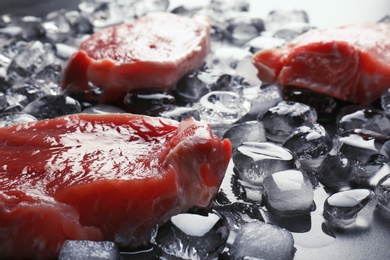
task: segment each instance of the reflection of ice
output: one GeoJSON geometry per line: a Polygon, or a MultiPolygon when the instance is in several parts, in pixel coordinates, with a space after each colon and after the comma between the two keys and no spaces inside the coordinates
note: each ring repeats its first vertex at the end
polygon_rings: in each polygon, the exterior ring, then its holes
{"type": "Polygon", "coordinates": [[[311,217],[311,228],[309,232],[303,233],[292,233],[296,246],[301,246],[307,248],[317,248],[326,246],[330,244],[336,240],[335,236],[331,234],[324,232],[324,228],[326,231],[326,227],[323,222],[324,221],[322,216],[312,212],[311,217]]]}

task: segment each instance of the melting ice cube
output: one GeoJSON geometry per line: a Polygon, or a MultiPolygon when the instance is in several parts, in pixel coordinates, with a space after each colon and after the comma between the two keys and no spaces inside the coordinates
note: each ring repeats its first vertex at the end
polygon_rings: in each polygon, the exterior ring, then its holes
{"type": "Polygon", "coordinates": [[[266,194],[266,205],[269,210],[277,215],[299,215],[308,213],[314,209],[314,193],[312,185],[308,177],[300,171],[296,170],[286,170],[284,171],[277,172],[270,175],[265,178],[263,184],[266,194]]]}
{"type": "Polygon", "coordinates": [[[296,128],[302,125],[310,123],[314,123],[317,119],[316,111],[312,108],[304,104],[298,102],[288,101],[280,101],[276,106],[272,107],[264,114],[259,116],[258,120],[263,122],[266,132],[267,139],[277,142],[283,142],[292,132],[296,128]]]}
{"type": "Polygon", "coordinates": [[[353,223],[355,220],[357,213],[363,209],[374,196],[374,194],[371,190],[365,189],[353,189],[339,192],[332,195],[326,199],[324,206],[324,213],[323,211],[324,218],[333,224],[340,226],[347,226],[353,223]]]}
{"type": "Polygon", "coordinates": [[[289,150],[270,142],[245,142],[235,150],[232,157],[235,166],[241,179],[242,179],[256,185],[263,183],[264,178],[276,172],[294,168],[295,166],[295,160],[292,154],[289,150]]]}
{"type": "Polygon", "coordinates": [[[277,226],[260,222],[251,222],[242,227],[239,231],[236,237],[231,250],[232,256],[236,259],[278,259],[289,260],[293,259],[295,253],[294,240],[290,232],[277,226]]]}
{"type": "Polygon", "coordinates": [[[201,120],[205,121],[211,124],[230,124],[236,122],[249,112],[251,104],[248,100],[233,92],[225,91],[213,91],[203,96],[200,100],[197,106],[200,113],[201,120]]]}

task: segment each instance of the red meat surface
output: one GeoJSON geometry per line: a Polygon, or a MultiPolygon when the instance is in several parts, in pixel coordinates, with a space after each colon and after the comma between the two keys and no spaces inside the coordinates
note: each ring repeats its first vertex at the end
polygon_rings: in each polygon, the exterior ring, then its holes
{"type": "Polygon", "coordinates": [[[80,50],[71,57],[64,71],[62,88],[67,88],[73,91],[82,91],[90,89],[91,85],[102,88],[103,94],[101,102],[110,102],[119,99],[128,91],[141,88],[149,88],[167,91],[172,90],[177,81],[186,73],[202,66],[210,47],[210,24],[203,16],[185,17],[169,13],[151,13],[134,21],[105,29],[95,33],[81,44],[80,50]]]}
{"type": "Polygon", "coordinates": [[[0,128],[0,257],[52,259],[56,257],[64,240],[69,239],[108,240],[114,241],[122,247],[136,247],[149,239],[151,231],[157,224],[165,222],[170,216],[188,210],[192,205],[208,206],[218,190],[221,183],[231,155],[231,146],[228,140],[221,140],[212,133],[208,125],[189,119],[180,123],[171,120],[126,114],[113,114],[103,115],[79,114],[31,123],[0,128]]]}
{"type": "Polygon", "coordinates": [[[390,24],[380,23],[376,24],[366,23],[331,28],[312,30],[302,35],[292,42],[280,48],[264,50],[260,51],[254,55],[253,62],[258,70],[258,76],[262,81],[302,87],[340,99],[362,104],[369,104],[375,101],[390,85],[390,24]]]}

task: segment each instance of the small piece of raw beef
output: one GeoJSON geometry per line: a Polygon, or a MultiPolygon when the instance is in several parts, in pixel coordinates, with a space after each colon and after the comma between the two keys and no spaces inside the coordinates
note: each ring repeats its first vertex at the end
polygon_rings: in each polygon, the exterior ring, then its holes
{"type": "Polygon", "coordinates": [[[127,23],[105,29],[95,33],[81,44],[80,50],[71,57],[64,71],[62,84],[63,89],[67,88],[71,91],[82,91],[90,89],[90,83],[103,89],[102,102],[109,102],[118,100],[126,93],[134,89],[144,88],[159,89],[165,91],[172,90],[177,81],[186,73],[202,66],[210,47],[210,24],[204,16],[184,17],[169,13],[162,13],[152,13],[127,23]]]}
{"type": "Polygon", "coordinates": [[[110,240],[123,247],[136,247],[148,240],[155,225],[163,223],[173,215],[187,210],[193,205],[208,206],[219,189],[231,155],[231,143],[226,139],[222,141],[212,133],[209,125],[190,119],[179,123],[173,120],[126,114],[79,114],[54,119],[0,128],[0,258],[4,257],[36,259],[52,259],[56,257],[64,240],[110,240]]]}
{"type": "Polygon", "coordinates": [[[254,55],[253,62],[258,70],[258,77],[264,82],[278,82],[283,85],[292,85],[302,87],[340,99],[362,104],[370,104],[380,97],[384,90],[390,87],[390,24],[379,23],[371,24],[357,24],[333,28],[321,29],[309,31],[290,43],[280,48],[264,50],[260,51],[254,55]]]}

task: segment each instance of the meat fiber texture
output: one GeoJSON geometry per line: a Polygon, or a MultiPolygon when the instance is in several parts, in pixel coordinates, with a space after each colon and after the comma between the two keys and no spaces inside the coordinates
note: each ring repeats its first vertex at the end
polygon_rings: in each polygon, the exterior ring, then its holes
{"type": "Polygon", "coordinates": [[[262,50],[254,55],[253,62],[258,70],[258,77],[265,82],[279,83],[286,86],[290,85],[302,87],[340,99],[364,105],[370,104],[379,98],[384,91],[390,87],[390,24],[380,23],[365,23],[348,25],[335,28],[319,29],[310,31],[302,35],[292,42],[280,48],[262,50]]]}
{"type": "Polygon", "coordinates": [[[56,257],[64,240],[106,240],[115,241],[119,246],[131,248],[138,246],[148,240],[154,227],[166,221],[173,215],[187,210],[193,205],[208,206],[216,194],[221,183],[231,155],[231,143],[226,139],[222,141],[212,133],[208,125],[191,119],[179,123],[172,120],[127,114],[109,114],[105,115],[79,114],[48,120],[1,128],[0,133],[0,257],[43,259],[52,259],[56,257]]]}
{"type": "Polygon", "coordinates": [[[148,88],[163,91],[168,91],[173,89],[176,83],[182,76],[190,71],[201,67],[210,48],[210,24],[204,16],[184,17],[170,13],[158,12],[146,15],[131,22],[108,28],[95,33],[81,44],[80,50],[71,57],[64,71],[62,88],[72,91],[84,91],[91,88],[91,84],[102,89],[103,93],[100,102],[107,103],[118,100],[131,90],[148,88]]]}

